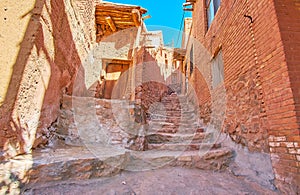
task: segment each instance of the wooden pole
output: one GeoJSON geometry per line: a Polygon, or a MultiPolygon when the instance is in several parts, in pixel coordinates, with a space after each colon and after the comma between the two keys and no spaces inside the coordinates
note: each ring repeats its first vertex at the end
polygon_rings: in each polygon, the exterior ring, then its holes
{"type": "Polygon", "coordinates": [[[105,18],[106,21],[110,27],[113,32],[116,32],[117,30],[116,26],[115,26],[114,22],[110,16],[109,16],[105,18]]]}
{"type": "Polygon", "coordinates": [[[139,27],[141,23],[141,19],[139,10],[135,9],[133,9],[131,13],[132,13],[133,20],[136,27],[139,27]]]}

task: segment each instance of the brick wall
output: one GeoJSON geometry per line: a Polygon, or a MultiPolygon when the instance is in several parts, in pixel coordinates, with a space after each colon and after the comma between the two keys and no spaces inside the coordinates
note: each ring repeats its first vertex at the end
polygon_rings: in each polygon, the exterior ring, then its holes
{"type": "MultiPolygon", "coordinates": [[[[56,1],[38,1],[28,1],[21,4],[17,4],[7,1],[1,1],[1,7],[7,7],[6,12],[1,12],[6,19],[5,21],[1,20],[1,45],[5,45],[9,48],[7,56],[1,56],[1,61],[7,69],[0,72],[5,78],[4,82],[6,87],[1,88],[1,94],[2,98],[0,111],[1,115],[0,122],[0,146],[7,155],[13,156],[19,153],[30,152],[31,148],[46,142],[49,135],[48,127],[57,119],[62,94],[72,94],[74,89],[74,83],[76,78],[83,78],[84,74],[83,68],[80,68],[88,53],[93,44],[92,27],[94,23],[90,26],[87,22],[93,14],[94,10],[90,8],[92,4],[86,4],[82,1],[64,1],[60,0],[56,1]],[[79,12],[81,6],[93,12],[83,13],[79,12]],[[87,18],[87,21],[81,18],[87,18]]],[[[83,81],[77,80],[75,88],[79,89],[78,94],[83,93],[85,87],[83,81]]]]}
{"type": "MultiPolygon", "coordinates": [[[[206,89],[202,94],[198,93],[202,110],[210,104],[217,106],[211,110],[222,110],[222,103],[216,103],[222,96],[222,84],[226,92],[226,117],[222,130],[229,135],[236,142],[248,147],[252,151],[270,151],[277,184],[282,191],[291,192],[296,192],[299,181],[299,116],[299,54],[299,18],[299,1],[275,1],[268,0],[258,1],[241,1],[233,0],[223,1],[209,29],[207,31],[206,14],[204,9],[204,1],[199,1],[194,5],[192,34],[195,42],[203,46],[212,58],[221,47],[223,55],[225,81],[214,90],[208,81],[207,85],[212,97],[211,101],[201,101],[210,95],[206,89]],[[252,23],[249,17],[244,16],[252,16],[252,23]]],[[[198,56],[196,66],[209,82],[210,76],[211,63],[201,63],[202,56],[198,56]]],[[[195,86],[199,85],[199,79],[195,79],[196,75],[192,75],[190,80],[195,86]]],[[[194,53],[203,52],[202,48],[194,53]]],[[[201,85],[205,85],[202,78],[201,85]]],[[[218,116],[212,116],[218,120],[218,116]]]]}
{"type": "MultiPolygon", "coordinates": [[[[300,184],[300,138],[299,115],[299,73],[300,69],[299,65],[300,61],[299,53],[300,49],[299,44],[300,40],[299,37],[300,29],[299,25],[300,21],[300,6],[298,1],[278,0],[280,1],[274,1],[272,6],[276,16],[272,18],[272,22],[268,23],[269,27],[274,32],[268,31],[269,36],[259,37],[258,41],[267,42],[271,45],[276,45],[276,48],[269,48],[262,45],[258,47],[258,51],[268,51],[266,56],[261,56],[262,66],[262,84],[265,96],[264,97],[269,125],[269,142],[271,155],[277,184],[283,192],[288,192],[295,191],[300,192],[299,182],[300,184]],[[273,29],[276,24],[276,30],[273,29]]],[[[261,33],[261,30],[257,29],[257,34],[261,33]]]]}
{"type": "Polygon", "coordinates": [[[188,85],[190,96],[193,96],[193,94],[196,94],[198,98],[200,116],[204,123],[208,123],[211,119],[212,106],[211,95],[212,86],[210,85],[212,77],[211,76],[211,70],[210,63],[211,55],[198,39],[191,36],[189,42],[187,46],[187,51],[189,51],[192,45],[194,49],[193,58],[190,58],[190,52],[187,52],[187,57],[185,62],[187,66],[185,75],[189,77],[188,85]],[[191,75],[191,63],[193,63],[194,68],[191,75]]]}
{"type": "MultiPolygon", "coordinates": [[[[205,18],[206,14],[203,9],[204,2],[200,1],[195,5],[194,18],[201,18],[200,20],[194,19],[193,31],[193,35],[196,39],[193,42],[198,45],[195,50],[195,64],[207,83],[201,83],[200,85],[208,85],[206,90],[202,92],[198,92],[200,102],[207,102],[201,105],[200,113],[207,113],[206,109],[218,115],[217,110],[224,110],[223,103],[226,100],[226,125],[223,130],[230,133],[231,138],[237,142],[247,146],[253,150],[262,150],[267,151],[268,149],[266,140],[267,134],[265,123],[263,122],[264,118],[259,116],[264,115],[262,107],[259,86],[257,85],[259,77],[258,78],[255,57],[255,48],[252,41],[251,26],[250,20],[244,16],[248,11],[247,5],[243,2],[231,1],[224,1],[219,9],[211,26],[208,31],[205,18]],[[224,65],[225,78],[224,83],[220,84],[217,88],[213,89],[211,85],[211,59],[216,55],[220,48],[222,49],[224,65]],[[204,60],[205,56],[196,56],[203,52],[210,57],[204,60]],[[223,89],[226,89],[227,97],[222,97],[223,89]],[[219,104],[220,98],[224,101],[219,104]],[[211,94],[211,102],[208,100],[211,94]]],[[[203,116],[205,121],[209,121],[213,120],[215,124],[220,124],[225,119],[215,116],[213,118],[207,119],[208,116],[203,116]]],[[[193,78],[198,75],[191,76],[193,84],[193,78]]],[[[199,85],[197,81],[194,85],[199,85]]]]}

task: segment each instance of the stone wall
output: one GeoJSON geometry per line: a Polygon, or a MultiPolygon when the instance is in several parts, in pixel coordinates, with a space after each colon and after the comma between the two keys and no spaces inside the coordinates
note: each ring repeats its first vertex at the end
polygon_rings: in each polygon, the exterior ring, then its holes
{"type": "MultiPolygon", "coordinates": [[[[95,37],[93,17],[94,15],[94,1],[87,3],[84,1],[71,0],[65,1],[61,0],[55,1],[46,0],[46,1],[34,0],[18,3],[7,1],[1,1],[1,18],[1,28],[0,32],[1,54],[7,53],[1,56],[1,92],[0,145],[4,152],[9,156],[13,156],[19,153],[30,152],[31,148],[37,146],[46,142],[49,135],[48,127],[57,119],[62,94],[72,94],[74,90],[74,82],[77,76],[81,78],[84,76],[84,69],[80,68],[88,53],[92,48],[94,43],[95,37]]],[[[83,94],[85,87],[83,82],[77,82],[76,88],[79,89],[78,94],[83,94]]]]}
{"type": "MultiPolygon", "coordinates": [[[[207,27],[204,1],[199,1],[194,5],[193,24],[193,37],[202,44],[212,58],[221,48],[223,55],[225,80],[223,85],[226,93],[226,118],[222,130],[229,135],[234,141],[247,147],[252,151],[263,151],[271,153],[272,163],[278,187],[283,191],[295,193],[298,189],[300,168],[299,149],[299,114],[297,105],[299,100],[298,69],[299,58],[297,54],[300,48],[296,46],[299,41],[297,37],[299,33],[299,4],[295,1],[289,1],[285,0],[277,1],[266,0],[262,1],[230,1],[223,1],[209,29],[207,27]]],[[[222,109],[223,104],[213,104],[220,97],[219,86],[215,91],[208,81],[208,87],[213,100],[205,102],[202,107],[211,104],[216,105],[216,110],[222,109]]],[[[196,63],[202,74],[206,76],[206,70],[212,69],[209,62],[201,69],[201,63],[196,63]]],[[[198,98],[208,97],[207,91],[198,98]]]]}
{"type": "Polygon", "coordinates": [[[161,69],[157,61],[156,60],[155,56],[152,55],[151,52],[144,48],[141,48],[138,52],[139,59],[137,62],[137,66],[136,74],[137,88],[140,87],[140,91],[139,91],[141,95],[139,96],[136,95],[136,99],[139,99],[141,101],[143,109],[147,112],[147,111],[151,105],[152,104],[156,102],[160,102],[163,97],[168,93],[168,87],[165,80],[163,75],[161,73],[161,69]]]}
{"type": "Polygon", "coordinates": [[[103,146],[112,146],[125,148],[129,146],[130,139],[136,135],[135,129],[134,117],[130,113],[131,106],[127,100],[111,100],[99,99],[91,97],[75,97],[64,95],[62,100],[62,104],[59,117],[57,123],[52,127],[56,128],[55,133],[56,137],[63,139],[66,144],[76,146],[76,145],[81,146],[85,145],[89,147],[92,143],[99,144],[103,144],[103,146]]]}

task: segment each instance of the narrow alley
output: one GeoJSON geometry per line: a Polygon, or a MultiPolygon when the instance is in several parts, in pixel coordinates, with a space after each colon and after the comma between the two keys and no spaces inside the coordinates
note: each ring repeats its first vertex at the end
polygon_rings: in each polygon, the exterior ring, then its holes
{"type": "Polygon", "coordinates": [[[151,18],[153,8],[98,0],[28,0],[17,3],[6,0],[0,2],[0,37],[1,53],[0,82],[0,194],[242,194],[300,194],[300,118],[299,63],[300,3],[296,0],[256,0],[252,1],[218,0],[186,0],[179,2],[183,15],[180,29],[146,25],[151,18]],[[165,42],[171,35],[178,36],[179,44],[165,42]],[[187,12],[192,17],[184,17],[187,12]]]}

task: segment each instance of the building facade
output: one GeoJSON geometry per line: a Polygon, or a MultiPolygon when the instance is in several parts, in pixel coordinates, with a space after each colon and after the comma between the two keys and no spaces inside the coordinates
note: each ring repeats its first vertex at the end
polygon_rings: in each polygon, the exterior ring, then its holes
{"type": "Polygon", "coordinates": [[[216,0],[200,0],[196,1],[186,1],[193,4],[193,20],[191,36],[187,44],[187,59],[186,67],[188,79],[198,95],[201,117],[206,123],[211,122],[217,127],[230,136],[233,141],[246,147],[251,151],[262,151],[270,153],[272,164],[277,186],[280,190],[288,192],[299,192],[300,170],[300,132],[299,121],[300,117],[299,106],[300,97],[299,84],[300,58],[298,54],[300,50],[299,44],[300,22],[300,3],[295,0],[284,0],[242,1],[228,0],[224,1],[216,0]]]}

